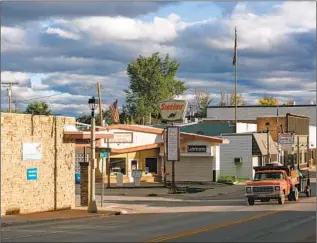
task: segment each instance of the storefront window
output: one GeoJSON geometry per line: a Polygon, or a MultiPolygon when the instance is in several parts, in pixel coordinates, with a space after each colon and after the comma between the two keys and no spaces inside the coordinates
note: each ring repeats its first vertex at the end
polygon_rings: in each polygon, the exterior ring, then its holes
{"type": "Polygon", "coordinates": [[[119,167],[121,172],[121,173],[125,175],[126,173],[126,159],[124,158],[110,158],[110,171],[112,172],[119,171],[119,167]]]}
{"type": "Polygon", "coordinates": [[[157,162],[157,158],[146,158],[145,161],[145,167],[149,169],[148,170],[149,173],[158,174],[158,169],[157,171],[158,167],[157,162]]]}

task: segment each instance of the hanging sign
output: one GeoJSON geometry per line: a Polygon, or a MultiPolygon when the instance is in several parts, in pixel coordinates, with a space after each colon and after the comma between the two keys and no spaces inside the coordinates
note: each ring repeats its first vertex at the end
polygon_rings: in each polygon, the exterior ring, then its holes
{"type": "Polygon", "coordinates": [[[180,153],[180,131],[179,127],[168,127],[167,130],[167,160],[170,161],[179,161],[180,153]]]}
{"type": "Polygon", "coordinates": [[[168,121],[176,121],[183,120],[185,116],[188,102],[185,100],[171,100],[164,102],[160,103],[160,110],[162,119],[168,121]]]}
{"type": "Polygon", "coordinates": [[[294,144],[295,142],[295,134],[293,133],[279,133],[278,140],[278,144],[283,144],[281,145],[290,144],[294,144]]]}

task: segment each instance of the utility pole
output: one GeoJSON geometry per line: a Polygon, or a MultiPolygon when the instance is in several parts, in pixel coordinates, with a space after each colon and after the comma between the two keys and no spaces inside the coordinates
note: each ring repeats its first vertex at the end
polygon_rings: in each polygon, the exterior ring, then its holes
{"type": "Polygon", "coordinates": [[[269,129],[270,123],[268,122],[266,122],[267,132],[267,163],[270,163],[270,156],[271,158],[270,153],[270,142],[269,144],[270,138],[270,133],[269,129]]]}
{"type": "Polygon", "coordinates": [[[238,56],[237,45],[237,31],[235,27],[235,54],[234,59],[235,75],[235,88],[234,92],[235,98],[235,128],[237,134],[237,60],[238,56]]]}
{"type": "Polygon", "coordinates": [[[7,87],[8,99],[8,110],[10,114],[12,111],[11,105],[12,103],[12,86],[15,85],[19,84],[19,82],[1,82],[2,85],[4,85],[4,87],[7,87]]]}
{"type": "MultiPolygon", "coordinates": [[[[103,121],[102,107],[101,96],[101,87],[99,81],[97,84],[98,97],[99,105],[99,110],[100,126],[102,127],[104,126],[103,121]]],[[[102,162],[101,174],[102,178],[102,184],[101,201],[101,208],[103,205],[104,187],[104,158],[101,158],[102,162]]],[[[110,155],[106,156],[109,157],[109,156],[110,155]]]]}

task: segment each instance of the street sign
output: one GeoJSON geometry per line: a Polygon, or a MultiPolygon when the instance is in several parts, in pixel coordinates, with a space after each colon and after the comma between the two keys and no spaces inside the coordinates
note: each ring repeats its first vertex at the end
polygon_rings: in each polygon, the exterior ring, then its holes
{"type": "Polygon", "coordinates": [[[111,152],[111,148],[102,148],[101,150],[100,148],[100,153],[110,153],[111,152]]]}
{"type": "Polygon", "coordinates": [[[27,179],[28,181],[33,180],[37,180],[38,178],[38,173],[37,168],[28,168],[27,171],[27,179]]]}
{"type": "Polygon", "coordinates": [[[160,103],[160,110],[162,119],[168,121],[178,121],[184,119],[187,107],[188,102],[185,100],[171,100],[164,102],[160,103]]]}
{"type": "Polygon", "coordinates": [[[180,143],[180,131],[179,127],[168,127],[167,130],[167,160],[170,161],[179,161],[180,143]]]}
{"type": "Polygon", "coordinates": [[[108,157],[108,153],[106,152],[100,152],[100,158],[107,158],[108,157]]]}
{"type": "Polygon", "coordinates": [[[294,144],[295,142],[295,134],[293,133],[279,133],[278,140],[278,144],[283,144],[281,145],[290,144],[294,144]]]}

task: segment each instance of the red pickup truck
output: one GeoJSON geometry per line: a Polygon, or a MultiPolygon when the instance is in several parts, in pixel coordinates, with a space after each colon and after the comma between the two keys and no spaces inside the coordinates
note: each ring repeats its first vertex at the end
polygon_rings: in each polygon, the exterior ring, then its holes
{"type": "MultiPolygon", "coordinates": [[[[299,199],[300,179],[298,171],[296,170],[291,171],[287,166],[268,165],[262,166],[254,167],[255,171],[255,175],[252,181],[247,182],[245,189],[245,194],[247,201],[249,205],[254,205],[255,201],[258,200],[262,202],[267,202],[271,200],[277,200],[279,204],[284,204],[286,198],[290,201],[296,201],[299,199]]],[[[310,190],[309,188],[305,188],[305,190],[310,190]]]]}

